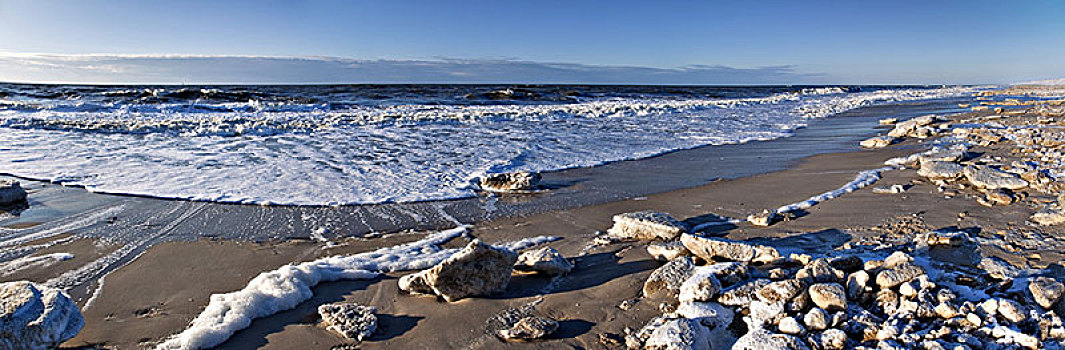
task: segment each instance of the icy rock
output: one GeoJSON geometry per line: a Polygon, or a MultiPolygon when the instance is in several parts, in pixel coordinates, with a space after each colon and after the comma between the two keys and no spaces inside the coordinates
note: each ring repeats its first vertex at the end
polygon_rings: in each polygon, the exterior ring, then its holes
{"type": "Polygon", "coordinates": [[[708,261],[712,261],[724,259],[739,262],[754,262],[767,263],[775,261],[780,258],[780,254],[776,249],[772,247],[718,238],[713,238],[705,237],[689,234],[682,234],[681,241],[687,249],[700,258],[708,261]]]}
{"type": "Polygon", "coordinates": [[[819,339],[818,343],[823,350],[841,350],[845,348],[847,341],[847,336],[844,331],[837,329],[828,329],[821,333],[819,339]]]}
{"type": "Polygon", "coordinates": [[[776,334],[761,328],[754,328],[749,331],[743,336],[739,338],[733,346],[731,350],[807,350],[808,348],[800,339],[794,336],[785,334],[776,334]]]}
{"type": "Polygon", "coordinates": [[[901,138],[909,135],[917,129],[919,125],[912,119],[897,123],[896,123],[894,128],[890,131],[886,134],[891,137],[901,138]]]}
{"type": "Polygon", "coordinates": [[[940,161],[926,161],[922,160],[920,168],[917,173],[921,176],[932,179],[953,179],[962,176],[964,172],[964,167],[956,163],[940,161]]]}
{"type": "Polygon", "coordinates": [[[809,289],[809,295],[814,304],[827,311],[840,311],[846,309],[846,295],[842,286],[836,283],[813,284],[809,289]]]}
{"type": "Polygon", "coordinates": [[[522,172],[511,173],[489,174],[480,179],[480,185],[482,189],[493,191],[507,192],[518,191],[529,191],[537,189],[542,176],[538,173],[522,172]]]}
{"type": "Polygon", "coordinates": [[[4,179],[0,179],[0,205],[9,205],[26,200],[27,194],[18,181],[4,179]]]}
{"type": "Polygon", "coordinates": [[[318,306],[318,312],[326,329],[337,333],[346,338],[355,340],[360,342],[369,337],[377,330],[377,317],[375,316],[376,308],[367,306],[361,306],[354,303],[335,303],[318,306]]]}
{"type": "Polygon", "coordinates": [[[876,149],[881,148],[887,147],[896,141],[896,137],[886,136],[877,136],[861,141],[860,146],[864,148],[876,149]]]}
{"type": "Polygon", "coordinates": [[[917,126],[926,126],[940,120],[940,116],[929,114],[931,115],[924,115],[916,117],[911,119],[917,126]]]}
{"type": "Polygon", "coordinates": [[[63,291],[37,285],[27,281],[0,283],[0,349],[25,349],[30,350],[55,348],[61,343],[76,336],[85,323],[78,307],[63,291]]]}
{"type": "Polygon", "coordinates": [[[768,284],[757,292],[757,295],[759,299],[767,303],[781,303],[789,301],[801,292],[802,292],[806,285],[802,280],[795,279],[786,280],[773,282],[768,284]]]}
{"type": "Polygon", "coordinates": [[[514,269],[526,271],[534,271],[550,275],[559,275],[567,273],[573,268],[573,264],[567,260],[555,249],[551,247],[543,247],[538,249],[526,251],[519,255],[514,269]]]}
{"type": "Polygon", "coordinates": [[[795,335],[799,335],[805,332],[805,330],[794,317],[789,316],[781,319],[778,324],[778,330],[783,333],[788,334],[795,335]]]}
{"type": "Polygon", "coordinates": [[[1040,225],[1046,226],[1057,225],[1065,224],[1065,211],[1058,209],[1048,209],[1037,212],[1031,216],[1031,220],[1036,223],[1040,225]]]}
{"type": "Polygon", "coordinates": [[[745,318],[748,323],[748,327],[759,327],[767,325],[775,325],[779,319],[785,316],[785,302],[766,302],[759,300],[754,300],[749,305],[749,317],[745,318]]]}
{"type": "Polygon", "coordinates": [[[715,302],[682,302],[673,313],[685,318],[697,320],[704,325],[711,328],[720,327],[726,327],[731,324],[735,316],[733,311],[727,307],[715,302]]]}
{"type": "Polygon", "coordinates": [[[461,250],[432,268],[402,277],[399,281],[400,289],[413,293],[437,295],[450,302],[473,296],[484,296],[504,291],[509,282],[518,255],[509,249],[486,244],[478,240],[474,240],[461,250]]]}
{"type": "Polygon", "coordinates": [[[630,349],[639,349],[643,347],[645,343],[651,336],[655,330],[663,325],[671,319],[664,316],[660,316],[651,320],[643,327],[637,331],[627,335],[625,339],[626,347],[630,349]]]}
{"type": "Polygon", "coordinates": [[[758,298],[758,292],[771,282],[764,279],[757,279],[724,291],[717,301],[724,305],[745,307],[758,298]]]}
{"type": "Polygon", "coordinates": [[[954,149],[946,149],[944,150],[935,151],[920,155],[919,158],[922,161],[952,162],[957,162],[965,158],[967,154],[966,150],[954,149]]]}
{"type": "Polygon", "coordinates": [[[1001,280],[1011,280],[1020,276],[1022,271],[1002,259],[995,257],[983,257],[978,264],[978,267],[984,270],[993,278],[1001,280]]]}
{"type": "Polygon", "coordinates": [[[765,210],[762,213],[752,214],[747,217],[747,221],[754,225],[766,227],[771,225],[782,219],[781,215],[778,212],[765,210]]]}
{"type": "Polygon", "coordinates": [[[613,225],[607,232],[608,235],[619,239],[626,239],[646,241],[653,241],[657,240],[668,241],[676,239],[678,236],[687,231],[687,226],[669,215],[664,213],[650,212],[636,212],[615,215],[613,218],[613,225]]]}
{"type": "Polygon", "coordinates": [[[964,175],[974,186],[987,189],[1009,189],[1013,190],[1025,188],[1029,185],[1027,181],[1014,174],[1002,171],[986,166],[971,165],[964,168],[964,175]]]}
{"type": "Polygon", "coordinates": [[[1041,306],[1046,309],[1049,309],[1062,298],[1063,293],[1065,293],[1065,285],[1054,279],[1046,277],[1036,277],[1029,281],[1028,289],[1035,301],[1041,306]]]}
{"type": "Polygon", "coordinates": [[[881,119],[877,122],[881,125],[892,125],[898,122],[898,118],[883,118],[885,119],[881,119]]]}
{"type": "Polygon", "coordinates": [[[920,267],[909,263],[906,263],[890,269],[884,270],[877,274],[876,283],[882,288],[892,288],[917,277],[924,274],[924,270],[920,267]]]}
{"type": "Polygon", "coordinates": [[[829,327],[828,320],[828,316],[827,312],[820,308],[813,308],[805,314],[803,318],[803,323],[811,330],[816,331],[820,331],[825,329],[829,327]]]}
{"type": "Polygon", "coordinates": [[[747,264],[736,262],[721,262],[707,265],[700,268],[711,271],[721,284],[723,287],[731,286],[748,278],[750,274],[749,268],[747,264]]]}
{"type": "Polygon", "coordinates": [[[861,270],[850,274],[847,278],[845,283],[847,291],[847,295],[849,299],[858,300],[865,291],[871,278],[867,271],[861,270]]]}
{"type": "Polygon", "coordinates": [[[662,261],[669,261],[679,257],[691,255],[691,253],[680,241],[673,241],[669,242],[658,242],[652,243],[647,246],[647,251],[655,260],[662,261]]]}
{"type": "Polygon", "coordinates": [[[681,257],[670,261],[657,269],[650,274],[643,287],[643,292],[644,296],[653,296],[662,293],[666,293],[669,297],[674,298],[679,294],[681,286],[694,273],[695,265],[690,257],[681,257]]]}
{"type": "Polygon", "coordinates": [[[796,278],[802,280],[811,281],[815,283],[826,282],[842,282],[845,276],[844,272],[830,265],[830,263],[825,259],[816,259],[809,264],[796,272],[796,278]]]}
{"type": "Polygon", "coordinates": [[[661,325],[656,327],[644,343],[643,349],[648,350],[710,350],[709,330],[698,322],[694,320],[684,318],[668,319],[661,325]]]}
{"type": "Polygon", "coordinates": [[[551,334],[557,330],[559,325],[557,321],[542,317],[532,316],[528,316],[521,319],[509,328],[498,331],[498,336],[508,341],[524,341],[542,338],[551,334]]]}
{"type": "Polygon", "coordinates": [[[1022,333],[1014,328],[1001,325],[998,325],[991,329],[991,336],[998,339],[1000,343],[1015,344],[1031,350],[1040,349],[1040,343],[1039,339],[1033,336],[1022,333]]]}
{"type": "Polygon", "coordinates": [[[896,251],[887,257],[883,262],[883,268],[893,268],[907,263],[911,263],[914,261],[912,257],[905,253],[900,251],[896,251]]]}
{"type": "Polygon", "coordinates": [[[685,280],[680,287],[679,299],[681,302],[692,301],[710,301],[718,296],[722,288],[721,284],[715,275],[715,271],[707,266],[695,267],[690,277],[685,280]]]}
{"type": "Polygon", "coordinates": [[[997,310],[1000,315],[1007,320],[1014,323],[1018,323],[1024,321],[1026,318],[1026,313],[1024,307],[1019,303],[1009,299],[1000,298],[996,300],[998,305],[997,310]]]}

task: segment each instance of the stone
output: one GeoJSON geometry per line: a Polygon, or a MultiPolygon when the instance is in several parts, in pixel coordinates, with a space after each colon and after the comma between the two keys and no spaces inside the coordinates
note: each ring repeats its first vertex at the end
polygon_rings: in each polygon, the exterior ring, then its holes
{"type": "Polygon", "coordinates": [[[694,320],[683,318],[670,319],[654,329],[644,343],[643,349],[648,350],[710,350],[709,330],[705,326],[694,320]]]}
{"type": "Polygon", "coordinates": [[[377,325],[376,308],[367,306],[363,306],[353,303],[336,303],[318,306],[318,312],[326,329],[337,333],[346,338],[355,340],[360,342],[369,337],[376,331],[377,325]]]}
{"type": "Polygon", "coordinates": [[[1021,272],[1018,268],[999,258],[995,257],[983,257],[978,264],[978,267],[982,269],[995,279],[1004,280],[1011,280],[1020,276],[1021,272]]]}
{"type": "Polygon", "coordinates": [[[909,255],[901,251],[896,251],[889,255],[883,262],[883,268],[893,268],[904,264],[913,262],[913,258],[909,255]]]}
{"type": "Polygon", "coordinates": [[[922,160],[920,163],[920,168],[917,173],[921,176],[932,179],[953,179],[961,177],[964,172],[964,167],[954,162],[936,161],[926,161],[922,160]]]}
{"type": "Polygon", "coordinates": [[[516,172],[512,173],[489,174],[480,179],[480,185],[482,189],[490,191],[505,192],[511,192],[532,191],[537,189],[541,180],[541,175],[537,173],[523,172],[516,172]]]}
{"type": "Polygon", "coordinates": [[[714,275],[719,281],[723,287],[731,286],[747,279],[750,275],[750,269],[747,264],[736,262],[721,262],[703,266],[702,268],[713,272],[714,275]]]}
{"type": "Polygon", "coordinates": [[[1031,220],[1039,225],[1048,226],[1065,224],[1065,210],[1055,209],[1046,209],[1035,213],[1031,216],[1031,220]]]}
{"type": "Polygon", "coordinates": [[[607,235],[620,239],[646,241],[670,241],[675,239],[683,233],[687,231],[687,226],[666,213],[650,212],[644,212],[637,212],[620,214],[613,216],[613,226],[607,231],[607,235]]]}
{"type": "Polygon", "coordinates": [[[906,137],[916,130],[919,125],[911,119],[905,121],[896,123],[894,128],[888,132],[888,136],[892,137],[901,138],[906,137]]]}
{"type": "Polygon", "coordinates": [[[809,348],[799,338],[792,335],[782,334],[776,334],[761,328],[754,328],[738,339],[731,349],[734,350],[808,350],[809,348]]]}
{"type": "Polygon", "coordinates": [[[681,257],[668,262],[651,273],[644,285],[643,290],[643,295],[649,297],[664,293],[671,298],[676,298],[679,294],[681,285],[691,276],[694,271],[695,265],[690,257],[681,257]]]}
{"type": "Polygon", "coordinates": [[[828,329],[821,333],[819,342],[818,343],[823,350],[841,350],[845,348],[847,343],[847,336],[844,331],[837,329],[828,329]]]}
{"type": "Polygon", "coordinates": [[[819,331],[827,329],[829,325],[828,322],[828,316],[827,312],[820,308],[815,307],[806,313],[803,318],[803,322],[807,328],[813,331],[819,331]]]}
{"type": "Polygon", "coordinates": [[[1028,286],[1029,291],[1036,302],[1045,309],[1049,309],[1062,298],[1063,293],[1065,293],[1065,285],[1055,279],[1046,277],[1037,277],[1030,280],[1028,286]]]}
{"type": "Polygon", "coordinates": [[[640,329],[626,336],[625,341],[626,347],[630,349],[641,349],[654,331],[666,323],[670,318],[663,316],[659,316],[652,319],[640,329]]]}
{"type": "Polygon", "coordinates": [[[794,317],[789,316],[781,319],[778,324],[778,329],[781,333],[795,335],[799,335],[805,332],[805,330],[794,317]]]}
{"type": "Polygon", "coordinates": [[[758,226],[766,227],[771,225],[781,220],[782,216],[778,213],[774,211],[772,212],[765,209],[762,213],[752,214],[747,217],[747,221],[752,224],[758,226]]]}
{"type": "Polygon", "coordinates": [[[716,298],[720,293],[722,288],[721,284],[716,277],[713,270],[705,266],[695,267],[689,278],[680,286],[679,299],[681,302],[692,301],[710,301],[716,298]]]}
{"type": "Polygon", "coordinates": [[[656,260],[661,261],[669,261],[679,257],[692,255],[691,253],[680,241],[673,241],[669,242],[655,242],[648,245],[647,248],[648,253],[656,260]]]}
{"type": "Polygon", "coordinates": [[[724,305],[733,306],[746,307],[753,301],[758,299],[758,292],[771,282],[764,279],[757,279],[724,291],[718,299],[718,302],[724,305]]]}
{"type": "Polygon", "coordinates": [[[484,296],[504,292],[509,282],[518,255],[511,250],[486,244],[478,240],[474,240],[461,250],[432,268],[402,277],[399,282],[400,289],[414,293],[437,295],[450,302],[473,296],[484,296]]]}
{"type": "Polygon", "coordinates": [[[860,146],[864,148],[877,149],[886,147],[890,145],[896,141],[896,137],[886,136],[878,136],[860,141],[860,146]]]}
{"type": "Polygon", "coordinates": [[[732,322],[735,316],[734,312],[727,307],[715,302],[682,302],[673,313],[685,318],[697,320],[706,327],[714,328],[719,327],[728,327],[732,322]]]}
{"type": "Polygon", "coordinates": [[[885,119],[881,119],[877,122],[881,125],[892,125],[898,122],[898,118],[883,118],[885,119]]]}
{"type": "Polygon", "coordinates": [[[988,191],[985,195],[986,201],[994,205],[1007,205],[1011,204],[1016,200],[1014,196],[1010,193],[1005,190],[999,189],[988,191]]]}
{"type": "Polygon", "coordinates": [[[748,328],[757,327],[762,327],[768,325],[775,325],[782,317],[786,316],[786,302],[766,302],[759,300],[755,300],[748,305],[749,311],[748,317],[744,319],[748,324],[748,328]]]}
{"type": "Polygon", "coordinates": [[[827,311],[838,311],[845,310],[847,304],[846,295],[842,286],[837,283],[822,283],[812,285],[809,289],[809,295],[814,304],[827,311]]]}
{"type": "Polygon", "coordinates": [[[1024,321],[1026,318],[1025,308],[1017,302],[1009,299],[1000,298],[997,300],[998,304],[997,310],[1000,315],[1007,320],[1014,323],[1018,323],[1024,321]]]}
{"type": "Polygon", "coordinates": [[[758,299],[759,299],[767,303],[782,303],[790,300],[800,293],[806,287],[806,283],[797,279],[790,279],[769,283],[757,292],[758,299]]]}
{"type": "Polygon", "coordinates": [[[528,316],[521,319],[509,328],[498,331],[497,335],[501,338],[508,341],[526,341],[545,337],[553,333],[557,330],[559,325],[557,321],[548,318],[533,316],[528,316]]]}
{"type": "Polygon", "coordinates": [[[865,292],[871,277],[865,270],[859,270],[849,275],[846,280],[845,284],[848,298],[855,300],[860,300],[861,297],[865,292]]]}
{"type": "Polygon", "coordinates": [[[877,274],[876,281],[877,285],[883,288],[892,288],[901,284],[909,281],[925,273],[921,267],[908,263],[907,263],[890,269],[884,270],[877,274]]]}
{"type": "Polygon", "coordinates": [[[514,269],[525,271],[534,271],[540,273],[551,275],[559,275],[567,273],[572,270],[573,264],[564,258],[558,251],[551,247],[543,247],[538,249],[526,251],[519,255],[514,269]]]}
{"type": "Polygon", "coordinates": [[[796,278],[816,283],[827,282],[842,282],[845,277],[845,273],[842,271],[830,265],[830,263],[825,259],[816,259],[796,272],[796,278]]]}
{"type": "Polygon", "coordinates": [[[739,262],[746,262],[769,263],[780,259],[780,254],[775,248],[761,245],[718,238],[713,238],[700,236],[689,234],[682,234],[681,241],[688,250],[698,257],[708,261],[716,261],[722,259],[739,262]]]}
{"type": "Polygon", "coordinates": [[[844,255],[837,257],[833,258],[828,261],[830,265],[834,268],[841,270],[845,272],[853,272],[861,270],[863,268],[864,262],[861,258],[855,255],[844,255]]]}
{"type": "Polygon", "coordinates": [[[0,179],[0,205],[8,205],[18,203],[26,200],[27,194],[25,190],[21,186],[19,181],[4,179],[0,179]]]}
{"type": "Polygon", "coordinates": [[[76,336],[85,324],[84,319],[78,307],[63,291],[38,285],[28,281],[0,282],[0,349],[24,349],[31,350],[56,348],[59,344],[76,336]]]}
{"type": "Polygon", "coordinates": [[[967,151],[960,149],[942,149],[919,155],[919,161],[956,162],[960,161],[966,157],[967,151]]]}
{"type": "Polygon", "coordinates": [[[1029,185],[1027,181],[1014,174],[998,170],[988,166],[972,165],[964,168],[964,174],[968,181],[977,187],[991,190],[998,189],[1008,189],[1013,190],[1025,188],[1029,185]]]}

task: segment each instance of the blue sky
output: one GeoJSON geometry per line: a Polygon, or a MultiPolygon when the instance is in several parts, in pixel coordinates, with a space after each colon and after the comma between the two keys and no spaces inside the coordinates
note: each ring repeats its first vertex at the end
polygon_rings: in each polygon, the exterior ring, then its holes
{"type": "Polygon", "coordinates": [[[531,82],[763,84],[836,83],[1003,83],[1065,76],[1065,1],[612,1],[452,1],[82,1],[0,1],[0,81],[159,82],[531,82]]]}

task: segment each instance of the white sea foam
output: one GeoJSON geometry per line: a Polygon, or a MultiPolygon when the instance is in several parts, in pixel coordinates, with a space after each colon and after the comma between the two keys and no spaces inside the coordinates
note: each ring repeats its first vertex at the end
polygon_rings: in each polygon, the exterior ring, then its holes
{"type": "MultiPolygon", "coordinates": [[[[311,288],[322,282],[346,279],[369,279],[377,276],[381,273],[428,268],[444,260],[459,250],[457,249],[444,249],[440,245],[467,232],[467,227],[461,227],[432,234],[419,241],[360,254],[328,257],[309,262],[287,265],[275,270],[262,273],[250,281],[244,289],[229,293],[212,295],[206,309],[194,319],[186,330],[167,339],[156,349],[200,349],[212,347],[222,343],[237,331],[248,327],[254,319],[263,317],[292,308],[312,297],[311,288]]],[[[534,237],[502,245],[508,248],[518,250],[556,239],[549,237],[534,237]]]]}
{"type": "Polygon", "coordinates": [[[604,98],[564,104],[518,104],[462,105],[407,104],[382,106],[354,106],[338,111],[316,103],[262,107],[256,102],[209,105],[196,103],[105,105],[97,103],[0,108],[0,172],[85,187],[92,191],[208,201],[263,204],[327,205],[434,200],[474,196],[473,180],[489,172],[544,171],[599,165],[608,162],[649,157],[674,150],[785,137],[811,120],[877,103],[959,96],[974,88],[898,89],[849,93],[839,88],[819,88],[752,98],[604,98]]]}
{"type": "Polygon", "coordinates": [[[53,253],[44,255],[24,257],[0,264],[0,277],[5,277],[20,271],[28,269],[44,267],[60,261],[72,259],[74,256],[68,253],[53,253]]]}

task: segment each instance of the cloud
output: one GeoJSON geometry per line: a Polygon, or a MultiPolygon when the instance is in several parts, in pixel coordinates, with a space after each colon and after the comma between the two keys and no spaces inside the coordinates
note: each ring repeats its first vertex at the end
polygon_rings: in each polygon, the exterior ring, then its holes
{"type": "Polygon", "coordinates": [[[792,84],[815,83],[826,78],[823,74],[798,72],[795,67],[786,65],[750,68],[740,68],[717,65],[696,65],[673,68],[595,65],[525,61],[514,59],[464,59],[444,58],[429,60],[364,60],[330,57],[215,56],[195,55],[110,55],[104,54],[76,55],[0,53],[0,81],[17,82],[117,84],[226,84],[280,83],[287,84],[331,83],[531,83],[616,84],[792,84]]]}

